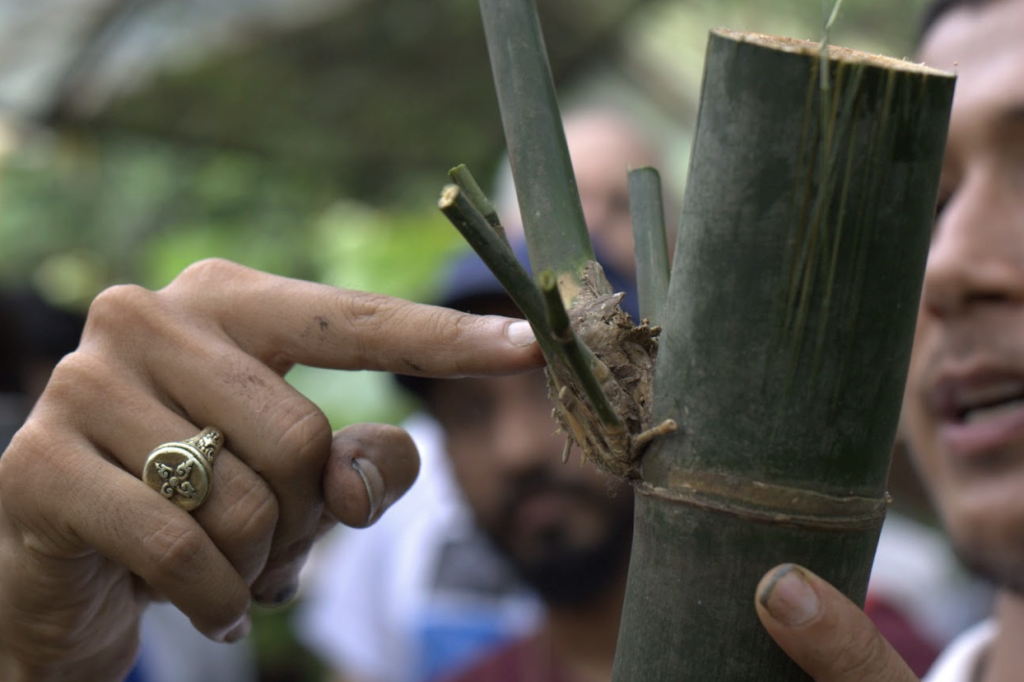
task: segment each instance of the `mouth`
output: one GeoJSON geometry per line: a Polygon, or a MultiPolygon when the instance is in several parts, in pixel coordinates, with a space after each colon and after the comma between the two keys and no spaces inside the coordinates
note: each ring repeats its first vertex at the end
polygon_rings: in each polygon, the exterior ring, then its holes
{"type": "Polygon", "coordinates": [[[946,421],[964,424],[978,423],[994,419],[1024,406],[1024,379],[1017,377],[1004,377],[993,380],[971,381],[948,381],[940,384],[938,401],[940,405],[940,413],[946,421]]]}
{"type": "Polygon", "coordinates": [[[959,377],[942,379],[928,395],[932,410],[941,419],[940,436],[952,452],[967,456],[998,450],[1018,440],[1024,441],[1024,375],[999,372],[979,372],[959,377]]]}

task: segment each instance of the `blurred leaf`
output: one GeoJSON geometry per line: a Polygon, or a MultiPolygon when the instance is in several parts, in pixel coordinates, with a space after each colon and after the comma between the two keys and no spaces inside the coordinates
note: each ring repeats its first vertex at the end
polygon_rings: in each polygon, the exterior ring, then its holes
{"type": "Polygon", "coordinates": [[[339,201],[317,220],[311,239],[311,254],[315,264],[325,281],[344,288],[367,290],[420,301],[430,301],[436,288],[440,266],[455,253],[467,248],[458,233],[432,204],[420,212],[390,213],[350,201],[339,201]]]}

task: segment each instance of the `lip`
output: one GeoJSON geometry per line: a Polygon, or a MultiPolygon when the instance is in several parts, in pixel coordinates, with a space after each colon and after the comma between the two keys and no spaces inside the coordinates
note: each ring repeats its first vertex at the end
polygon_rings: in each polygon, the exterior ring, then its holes
{"type": "Polygon", "coordinates": [[[1013,444],[1024,442],[1024,400],[1009,405],[1009,400],[1024,396],[1024,372],[1000,368],[977,368],[972,370],[943,373],[927,395],[929,408],[939,419],[939,438],[947,451],[960,458],[973,459],[1004,449],[1013,444]],[[990,415],[976,421],[966,420],[964,415],[973,408],[1001,402],[1006,402],[990,415]]]}

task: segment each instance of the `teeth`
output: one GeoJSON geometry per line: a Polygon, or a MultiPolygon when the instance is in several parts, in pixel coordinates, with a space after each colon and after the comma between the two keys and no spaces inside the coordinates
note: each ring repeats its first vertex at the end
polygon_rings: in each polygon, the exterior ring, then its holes
{"type": "Polygon", "coordinates": [[[1017,398],[984,407],[969,410],[964,413],[963,418],[963,423],[975,423],[995,419],[1008,413],[1020,410],[1024,405],[1024,397],[1017,397],[1017,398]]]}

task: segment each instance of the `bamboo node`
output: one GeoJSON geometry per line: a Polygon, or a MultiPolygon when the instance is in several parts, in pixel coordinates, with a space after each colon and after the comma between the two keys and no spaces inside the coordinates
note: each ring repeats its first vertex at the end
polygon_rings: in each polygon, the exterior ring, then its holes
{"type": "Polygon", "coordinates": [[[613,292],[599,263],[591,262],[586,267],[577,298],[568,312],[572,328],[580,340],[594,354],[591,370],[609,403],[619,418],[618,423],[610,423],[595,411],[586,393],[578,383],[571,369],[558,362],[548,364],[549,390],[556,403],[555,415],[561,429],[580,447],[583,459],[589,459],[607,473],[629,480],[640,479],[639,459],[654,439],[673,433],[677,428],[676,422],[668,420],[650,428],[654,368],[659,328],[652,328],[646,321],[638,327],[621,308],[622,294],[613,292]]]}
{"type": "Polygon", "coordinates": [[[675,503],[769,524],[823,530],[863,530],[881,525],[891,499],[887,492],[878,498],[834,494],[748,479],[732,474],[718,472],[675,470],[670,474],[667,487],[655,486],[642,481],[635,489],[641,494],[675,503]]]}

